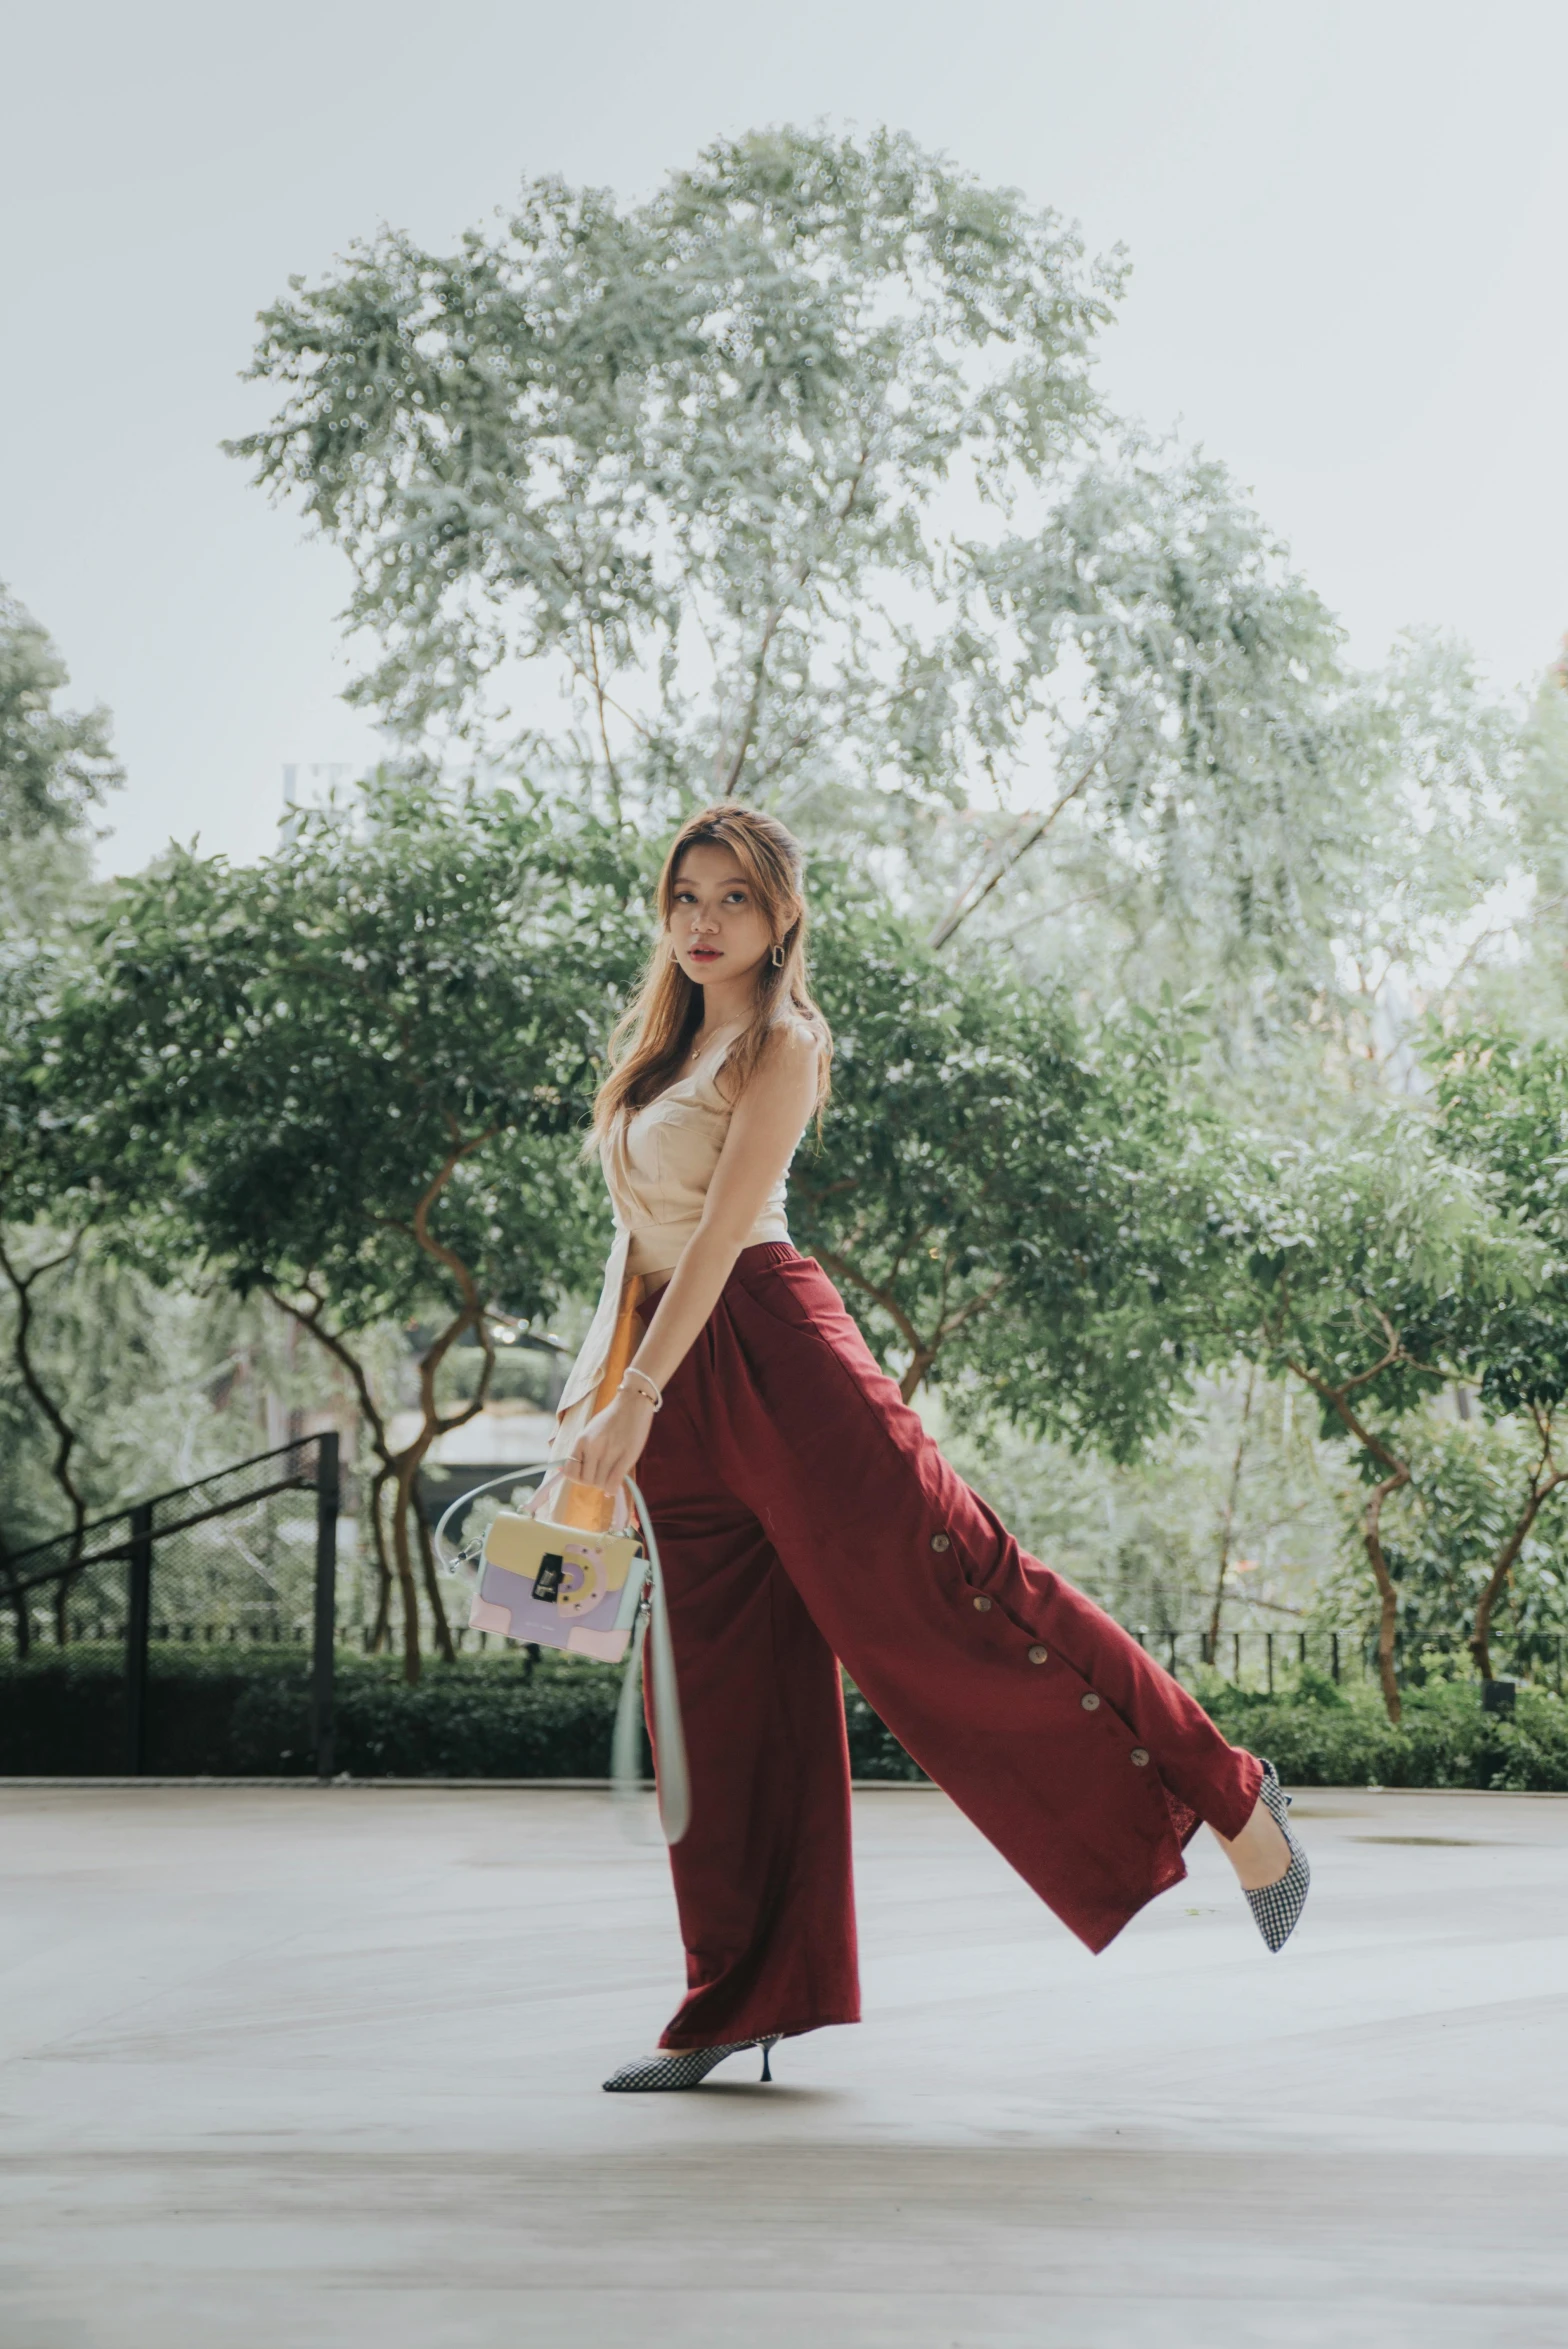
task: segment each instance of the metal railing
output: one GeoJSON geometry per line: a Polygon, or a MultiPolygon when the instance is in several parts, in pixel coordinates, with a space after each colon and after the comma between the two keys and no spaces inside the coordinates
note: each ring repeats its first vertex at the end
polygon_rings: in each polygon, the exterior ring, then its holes
{"type": "Polygon", "coordinates": [[[60,1648],[124,1645],[124,1766],[127,1776],[145,1774],[148,1748],[149,1661],[154,1641],[310,1647],[310,1738],[318,1778],[333,1775],[340,1438],[325,1431],[304,1437],[90,1522],[77,1534],[60,1535],[11,1555],[0,1578],[0,1639],[24,1659],[38,1643],[60,1648]],[[279,1505],[291,1495],[310,1496],[308,1512],[279,1505]]]}
{"type": "Polygon", "coordinates": [[[1146,1650],[1157,1657],[1175,1677],[1187,1677],[1203,1669],[1242,1686],[1256,1684],[1271,1695],[1286,1675],[1313,1668],[1337,1684],[1348,1677],[1366,1677],[1372,1668],[1372,1647],[1365,1635],[1357,1630],[1286,1631],[1250,1628],[1213,1635],[1205,1630],[1154,1629],[1145,1624],[1128,1624],[1128,1628],[1146,1650]]]}
{"type": "MultiPolygon", "coordinates": [[[[1377,1677],[1376,1641],[1361,1628],[1294,1630],[1248,1628],[1222,1632],[1217,1639],[1206,1630],[1155,1629],[1145,1624],[1127,1624],[1126,1629],[1177,1678],[1189,1679],[1206,1670],[1238,1686],[1272,1694],[1285,1689],[1307,1669],[1340,1684],[1346,1681],[1374,1681],[1377,1677]]],[[[1560,1633],[1534,1643],[1538,1651],[1514,1667],[1562,1696],[1564,1689],[1565,1639],[1560,1633]]]]}

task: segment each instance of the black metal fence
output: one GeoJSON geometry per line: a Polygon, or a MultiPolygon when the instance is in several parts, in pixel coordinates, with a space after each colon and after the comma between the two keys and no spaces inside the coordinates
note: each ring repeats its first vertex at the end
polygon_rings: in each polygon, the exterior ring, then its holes
{"type": "Polygon", "coordinates": [[[1288,1630],[1248,1628],[1213,1635],[1207,1631],[1154,1629],[1146,1625],[1128,1625],[1135,1638],[1175,1676],[1189,1681],[1205,1670],[1241,1686],[1273,1694],[1297,1681],[1303,1670],[1314,1671],[1337,1684],[1375,1676],[1375,1644],[1357,1630],[1288,1630]]]}
{"type": "Polygon", "coordinates": [[[123,1770],[140,1776],[147,1768],[151,1656],[161,1648],[309,1650],[310,1735],[318,1777],[333,1774],[334,1647],[338,1636],[337,1576],[339,1438],[329,1431],[306,1437],[92,1522],[80,1535],[63,1535],[11,1556],[0,1582],[0,1651],[22,1659],[44,1647],[84,1655],[123,1650],[123,1770]]]}
{"type": "MultiPolygon", "coordinates": [[[[1259,1693],[1285,1693],[1298,1684],[1303,1672],[1312,1672],[1341,1685],[1378,1679],[1376,1639],[1363,1629],[1282,1630],[1248,1627],[1215,1636],[1206,1631],[1158,1629],[1131,1623],[1131,1633],[1177,1677],[1191,1683],[1207,1672],[1259,1693]]],[[[1562,1695],[1564,1690],[1565,1640],[1560,1633],[1550,1642],[1537,1638],[1536,1652],[1521,1673],[1562,1695]]],[[[1410,1673],[1409,1659],[1400,1658],[1401,1675],[1410,1673]]]]}

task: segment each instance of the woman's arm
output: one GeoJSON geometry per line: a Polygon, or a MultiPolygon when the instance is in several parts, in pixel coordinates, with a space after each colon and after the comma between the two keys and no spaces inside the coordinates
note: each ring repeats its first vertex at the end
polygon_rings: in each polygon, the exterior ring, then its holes
{"type": "MultiPolygon", "coordinates": [[[[659,1300],[655,1319],[632,1365],[662,1390],[685,1357],[715,1307],[747,1237],[794,1152],[817,1099],[817,1045],[806,1029],[792,1026],[778,1030],[736,1107],[706,1198],[702,1218],[659,1300]]],[[[589,1422],[575,1454],[580,1481],[614,1492],[637,1464],[654,1419],[652,1403],[629,1388],[589,1422]]]]}

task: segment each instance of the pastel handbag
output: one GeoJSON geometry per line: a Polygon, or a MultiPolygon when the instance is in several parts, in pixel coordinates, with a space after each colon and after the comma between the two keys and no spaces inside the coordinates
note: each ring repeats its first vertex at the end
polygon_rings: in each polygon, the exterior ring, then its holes
{"type": "MultiPolygon", "coordinates": [[[[518,1641],[548,1645],[606,1662],[622,1662],[630,1643],[647,1573],[634,1530],[594,1531],[555,1521],[553,1513],[524,1515],[503,1511],[492,1520],[485,1535],[476,1594],[471,1605],[470,1627],[518,1641]]],[[[537,1507],[545,1511],[556,1478],[541,1487],[537,1507]]]]}
{"type": "Polygon", "coordinates": [[[463,1574],[473,1585],[469,1627],[519,1642],[545,1645],[609,1664],[629,1659],[618,1704],[612,1751],[612,1782],[622,1791],[639,1780],[636,1693],[645,1637],[649,1644],[661,1822],[668,1843],[678,1843],[690,1820],[690,1789],[670,1630],[656,1538],[640,1488],[629,1477],[606,1530],[557,1521],[586,1511],[571,1505],[582,1493],[555,1467],[516,1471],[464,1493],[445,1511],[436,1528],[436,1550],[447,1572],[463,1574]],[[481,1534],[461,1549],[453,1549],[447,1528],[484,1493],[505,1487],[511,1496],[532,1476],[543,1477],[531,1512],[499,1509],[481,1534]],[[615,1522],[628,1497],[632,1508],[631,1524],[615,1522]]]}

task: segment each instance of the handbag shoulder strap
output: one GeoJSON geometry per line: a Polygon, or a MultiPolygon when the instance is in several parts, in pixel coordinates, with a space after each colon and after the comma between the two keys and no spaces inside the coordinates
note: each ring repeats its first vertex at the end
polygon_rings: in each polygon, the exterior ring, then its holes
{"type": "Polygon", "coordinates": [[[691,1821],[691,1790],[670,1623],[657,1538],[645,1499],[634,1479],[625,1479],[640,1525],[648,1559],[650,1600],[646,1619],[640,1617],[618,1704],[612,1756],[612,1777],[619,1786],[639,1779],[636,1730],[638,1669],[646,1652],[654,1739],[656,1748],[659,1811],[665,1839],[671,1847],[681,1841],[691,1821]]]}

